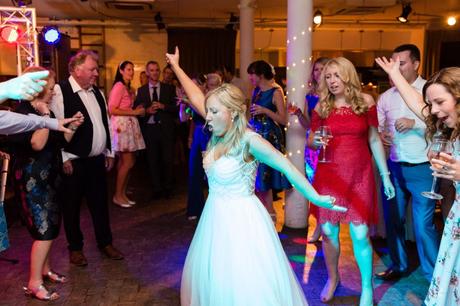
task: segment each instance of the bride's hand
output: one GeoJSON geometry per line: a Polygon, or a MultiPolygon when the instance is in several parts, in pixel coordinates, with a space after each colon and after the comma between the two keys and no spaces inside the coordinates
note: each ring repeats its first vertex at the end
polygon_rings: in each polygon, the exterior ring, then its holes
{"type": "Polygon", "coordinates": [[[179,49],[176,45],[175,49],[175,53],[173,54],[166,53],[166,62],[172,66],[178,66],[179,64],[179,49]]]}
{"type": "Polygon", "coordinates": [[[314,204],[318,206],[323,208],[328,209],[339,212],[345,212],[349,209],[346,208],[341,206],[335,205],[336,199],[335,197],[328,195],[320,195],[318,199],[314,204]]]}

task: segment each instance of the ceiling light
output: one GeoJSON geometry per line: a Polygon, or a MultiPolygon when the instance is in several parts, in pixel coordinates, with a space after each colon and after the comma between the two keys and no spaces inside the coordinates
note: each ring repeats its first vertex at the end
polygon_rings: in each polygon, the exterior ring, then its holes
{"type": "Polygon", "coordinates": [[[165,23],[164,24],[163,19],[160,12],[159,12],[154,16],[154,20],[157,26],[158,30],[161,30],[166,28],[165,23]]]}
{"type": "Polygon", "coordinates": [[[402,11],[401,15],[396,18],[399,22],[403,23],[407,23],[409,21],[408,18],[409,14],[413,11],[412,10],[410,3],[405,3],[407,4],[402,4],[402,11]]]}
{"type": "Polygon", "coordinates": [[[231,12],[229,20],[226,26],[224,27],[228,30],[236,30],[238,22],[239,22],[239,18],[232,13],[231,12]]]}
{"type": "Polygon", "coordinates": [[[450,26],[454,26],[456,23],[457,22],[456,17],[452,16],[449,16],[447,20],[447,24],[450,26]]]}
{"type": "Polygon", "coordinates": [[[321,11],[319,10],[317,10],[314,15],[313,18],[313,23],[317,26],[321,25],[323,20],[323,15],[321,11]]]}

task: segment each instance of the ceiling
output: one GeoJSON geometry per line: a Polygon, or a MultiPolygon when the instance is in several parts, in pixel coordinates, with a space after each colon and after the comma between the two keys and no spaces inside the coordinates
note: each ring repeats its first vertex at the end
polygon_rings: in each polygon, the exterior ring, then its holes
{"type": "MultiPolygon", "coordinates": [[[[57,21],[62,20],[68,21],[89,20],[122,20],[134,23],[153,24],[155,14],[160,12],[164,23],[169,27],[178,26],[203,26],[216,27],[228,24],[230,13],[239,14],[239,0],[98,0],[32,0],[30,7],[35,7],[37,11],[37,16],[57,21]]],[[[398,24],[395,17],[401,14],[401,3],[411,3],[412,11],[407,26],[425,24],[436,27],[443,26],[445,17],[450,14],[456,15],[460,20],[460,0],[445,0],[441,1],[429,0],[331,0],[313,0],[314,9],[320,9],[324,15],[324,25],[344,24],[349,23],[398,24]]],[[[287,0],[254,0],[255,8],[254,13],[256,27],[286,27],[287,0]]],[[[0,0],[0,6],[12,6],[20,0],[0,0]]]]}

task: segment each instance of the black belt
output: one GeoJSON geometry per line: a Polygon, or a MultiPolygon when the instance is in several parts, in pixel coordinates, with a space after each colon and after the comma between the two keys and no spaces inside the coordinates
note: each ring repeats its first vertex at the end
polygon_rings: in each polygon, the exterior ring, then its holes
{"type": "Polygon", "coordinates": [[[430,163],[427,161],[428,162],[416,163],[400,162],[397,163],[401,165],[402,166],[409,167],[413,167],[422,165],[426,165],[430,163]]]}

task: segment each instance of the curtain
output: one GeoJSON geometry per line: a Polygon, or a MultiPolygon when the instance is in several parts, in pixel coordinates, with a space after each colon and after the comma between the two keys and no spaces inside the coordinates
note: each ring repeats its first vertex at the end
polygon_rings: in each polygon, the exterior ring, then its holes
{"type": "Polygon", "coordinates": [[[178,46],[180,50],[180,64],[186,73],[190,75],[198,73],[208,73],[225,64],[233,70],[235,66],[236,31],[232,30],[209,28],[172,28],[167,30],[168,34],[168,52],[173,52],[175,47],[178,46]]]}
{"type": "Polygon", "coordinates": [[[425,54],[424,58],[425,62],[425,68],[423,74],[425,78],[429,78],[433,73],[437,72],[440,68],[440,62],[441,48],[443,43],[448,42],[460,42],[460,31],[456,30],[426,30],[425,50],[425,54]]]}

